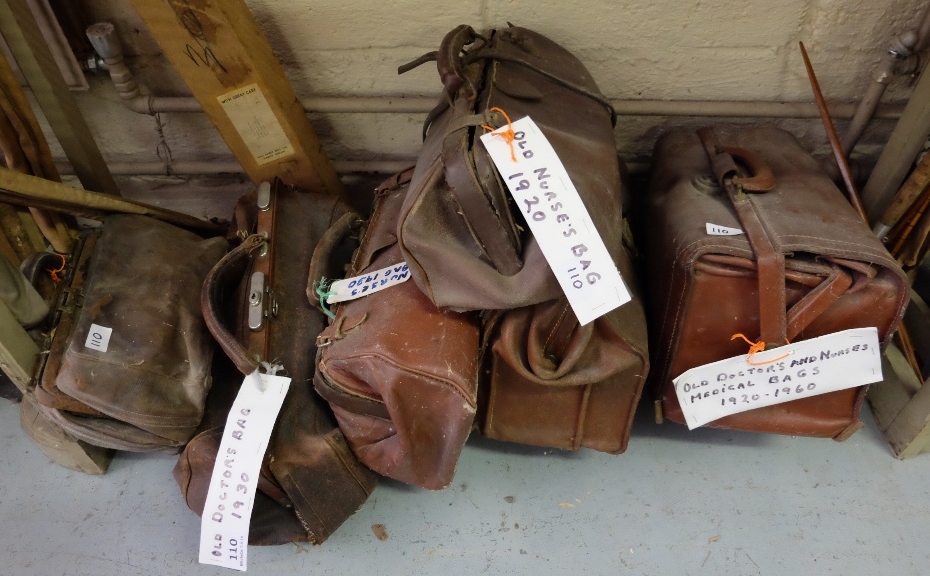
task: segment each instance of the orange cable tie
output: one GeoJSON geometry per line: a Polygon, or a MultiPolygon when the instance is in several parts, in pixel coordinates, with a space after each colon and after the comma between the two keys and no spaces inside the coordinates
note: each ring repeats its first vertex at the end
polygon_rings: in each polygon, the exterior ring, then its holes
{"type": "MultiPolygon", "coordinates": [[[[504,110],[498,107],[493,107],[489,110],[493,112],[495,111],[500,112],[506,120],[509,128],[505,131],[494,134],[505,139],[509,146],[511,154],[511,158],[513,162],[517,162],[514,144],[513,143],[515,139],[515,132],[513,129],[511,119],[504,110]]],[[[482,124],[481,127],[493,133],[497,129],[488,125],[482,124]]]]}
{"type": "Polygon", "coordinates": [[[49,272],[52,279],[55,283],[60,283],[63,279],[57,274],[65,270],[66,264],[66,259],[64,255],[60,254],[55,254],[61,258],[61,266],[56,269],[47,268],[47,272],[49,272]]]}
{"type": "MultiPolygon", "coordinates": [[[[776,358],[762,362],[753,362],[752,357],[757,353],[765,350],[765,342],[763,341],[753,342],[741,333],[737,333],[731,337],[731,341],[737,338],[742,338],[750,347],[746,360],[747,363],[754,366],[758,366],[776,362],[790,356],[790,352],[776,358]]],[[[789,343],[787,339],[786,337],[786,343],[789,343]]]]}

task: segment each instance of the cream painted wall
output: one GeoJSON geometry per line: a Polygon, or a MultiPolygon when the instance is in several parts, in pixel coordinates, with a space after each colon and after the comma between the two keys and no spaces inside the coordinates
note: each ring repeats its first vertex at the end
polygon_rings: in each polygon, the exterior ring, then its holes
{"type": "MultiPolygon", "coordinates": [[[[443,3],[423,0],[397,0],[382,5],[365,0],[247,0],[300,95],[435,95],[439,85],[434,66],[428,65],[398,77],[396,67],[436,47],[446,31],[463,22],[485,29],[510,22],[536,29],[572,50],[584,62],[608,97],[625,99],[811,101],[812,97],[797,46],[799,39],[806,43],[829,101],[851,101],[859,98],[892,36],[916,25],[927,3],[919,0],[701,0],[658,1],[470,0],[443,3]]],[[[316,114],[311,117],[328,151],[337,159],[413,159],[419,146],[421,114],[316,114]]],[[[92,78],[90,92],[79,96],[80,104],[98,137],[105,157],[114,161],[156,161],[154,119],[124,110],[107,77],[92,78]]],[[[187,90],[125,0],[87,0],[93,18],[115,23],[132,67],[147,90],[156,95],[184,95],[187,90]]],[[[165,114],[165,136],[176,160],[229,159],[230,154],[204,117],[196,114],[165,114]]],[[[627,160],[647,157],[656,136],[669,126],[707,124],[709,119],[623,117],[616,131],[620,151],[627,160]]],[[[783,120],[776,122],[798,135],[811,149],[826,150],[820,120],[783,120]]],[[[867,133],[862,151],[873,156],[894,122],[878,120],[867,133]]],[[[910,92],[906,77],[894,80],[885,101],[903,101],[910,92]]]]}

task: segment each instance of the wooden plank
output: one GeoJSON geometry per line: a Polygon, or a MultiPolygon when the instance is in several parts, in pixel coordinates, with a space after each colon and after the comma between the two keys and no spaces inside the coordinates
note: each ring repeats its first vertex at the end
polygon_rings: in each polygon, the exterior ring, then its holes
{"type": "Polygon", "coordinates": [[[926,442],[930,437],[928,433],[930,429],[930,385],[926,384],[912,397],[885,432],[887,438],[898,458],[912,457],[930,449],[930,443],[926,442]]]}
{"type": "Polygon", "coordinates": [[[20,69],[26,78],[44,114],[83,186],[87,189],[110,194],[118,194],[117,186],[109,171],[86,123],[55,62],[53,57],[25,0],[0,0],[0,31],[9,46],[20,69]]]}
{"type": "Polygon", "coordinates": [[[299,101],[266,39],[243,0],[131,0],[165,54],[178,71],[252,181],[257,183],[277,176],[289,184],[344,195],[342,183],[322,148],[299,101]]]}
{"type": "Polygon", "coordinates": [[[882,368],[884,380],[869,387],[867,398],[880,429],[884,432],[890,427],[896,418],[911,399],[916,389],[920,389],[920,384],[903,355],[894,344],[888,346],[882,361],[882,368]],[[908,378],[912,381],[905,382],[908,378]]]}
{"type": "Polygon", "coordinates": [[[98,475],[105,474],[115,451],[91,445],[74,438],[40,412],[33,394],[25,395],[20,407],[20,419],[23,429],[52,461],[66,468],[87,474],[98,475]]]}
{"type": "Polygon", "coordinates": [[[930,133],[930,66],[929,61],[912,93],[904,111],[881,154],[862,192],[862,200],[870,222],[877,222],[891,202],[930,133]]]}

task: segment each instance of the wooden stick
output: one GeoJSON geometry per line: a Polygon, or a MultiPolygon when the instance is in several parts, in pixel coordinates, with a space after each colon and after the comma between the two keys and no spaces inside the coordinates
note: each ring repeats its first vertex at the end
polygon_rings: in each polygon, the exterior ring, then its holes
{"type": "Polygon", "coordinates": [[[902,351],[910,366],[921,382],[925,380],[916,357],[915,349],[912,342],[908,331],[903,321],[899,326],[897,333],[902,351]]]}
{"type": "Polygon", "coordinates": [[[223,229],[216,224],[182,213],[115,196],[78,189],[67,185],[20,173],[0,167],[0,196],[5,201],[25,206],[38,206],[81,215],[90,214],[123,213],[147,215],[168,222],[186,227],[213,232],[219,232],[223,229]]]}
{"type": "Polygon", "coordinates": [[[862,204],[856,187],[851,176],[851,172],[846,157],[832,121],[831,117],[803,42],[799,42],[800,49],[822,121],[833,152],[848,192],[849,200],[866,225],[869,226],[869,222],[862,204]]]}
{"type": "Polygon", "coordinates": [[[879,221],[883,225],[888,228],[893,228],[901,218],[918,199],[930,183],[930,152],[923,157],[897,193],[879,221]]]}
{"type": "Polygon", "coordinates": [[[919,222],[922,216],[930,205],[930,186],[922,192],[920,197],[911,206],[907,214],[905,219],[899,220],[898,225],[892,230],[893,236],[888,235],[894,239],[894,245],[889,251],[895,258],[899,258],[903,247],[912,231],[919,222]]]}

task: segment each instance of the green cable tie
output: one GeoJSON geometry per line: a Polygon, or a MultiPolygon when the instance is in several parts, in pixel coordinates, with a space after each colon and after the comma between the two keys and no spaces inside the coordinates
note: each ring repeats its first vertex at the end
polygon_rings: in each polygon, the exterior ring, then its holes
{"type": "Polygon", "coordinates": [[[322,277],[316,284],[315,292],[318,297],[321,309],[331,319],[335,319],[335,315],[327,306],[327,299],[331,296],[336,295],[336,291],[328,291],[330,284],[325,277],[322,277]]]}

